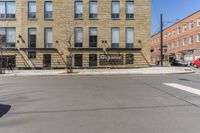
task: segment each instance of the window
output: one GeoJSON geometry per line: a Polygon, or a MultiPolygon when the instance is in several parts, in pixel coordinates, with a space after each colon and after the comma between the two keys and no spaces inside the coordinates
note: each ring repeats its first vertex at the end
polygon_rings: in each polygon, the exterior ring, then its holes
{"type": "Polygon", "coordinates": [[[36,52],[34,51],[29,51],[28,54],[28,58],[31,59],[35,59],[36,57],[36,52]]]}
{"type": "Polygon", "coordinates": [[[28,18],[31,19],[36,19],[36,2],[34,1],[29,1],[28,6],[28,18]]]}
{"type": "Polygon", "coordinates": [[[77,67],[82,67],[82,54],[75,54],[74,57],[74,66],[77,67]]]}
{"type": "Polygon", "coordinates": [[[95,54],[90,54],[89,57],[89,66],[92,67],[96,67],[97,65],[97,55],[95,54]]]}
{"type": "Polygon", "coordinates": [[[189,39],[189,44],[192,44],[193,42],[193,36],[190,36],[189,39]]]}
{"type": "Polygon", "coordinates": [[[16,29],[14,28],[0,28],[0,43],[4,44],[1,46],[3,47],[15,47],[16,41],[16,29]]]}
{"type": "Polygon", "coordinates": [[[190,23],[190,29],[191,31],[194,27],[194,24],[192,20],[190,23]]]}
{"type": "Polygon", "coordinates": [[[176,34],[176,30],[173,30],[172,33],[173,36],[177,35],[176,34]]]}
{"type": "Polygon", "coordinates": [[[187,27],[186,23],[183,27],[183,32],[186,32],[187,28],[187,27]]]}
{"type": "Polygon", "coordinates": [[[197,20],[197,26],[200,26],[200,16],[197,20]]]}
{"type": "Polygon", "coordinates": [[[97,6],[97,2],[95,1],[90,1],[90,7],[89,11],[90,9],[89,18],[92,19],[97,19],[97,11],[98,13],[97,9],[98,10],[97,6]]]}
{"type": "Polygon", "coordinates": [[[75,18],[78,19],[82,19],[83,17],[83,2],[81,1],[75,1],[75,18]]]}
{"type": "Polygon", "coordinates": [[[31,48],[36,48],[36,28],[29,28],[28,30],[29,38],[28,36],[29,43],[28,47],[31,48]]]}
{"type": "Polygon", "coordinates": [[[168,33],[168,39],[171,35],[171,32],[168,33]]]}
{"type": "Polygon", "coordinates": [[[14,2],[0,2],[0,19],[15,19],[16,17],[16,3],[14,2]]]}
{"type": "Polygon", "coordinates": [[[90,28],[89,31],[90,29],[89,33],[90,31],[89,35],[90,33],[89,38],[89,47],[97,47],[97,28],[90,28]]]}
{"type": "Polygon", "coordinates": [[[134,2],[132,1],[127,1],[126,4],[126,19],[133,19],[134,17],[134,2]]]}
{"type": "Polygon", "coordinates": [[[168,49],[170,49],[170,44],[168,44],[168,49]]]}
{"type": "Polygon", "coordinates": [[[181,28],[179,27],[177,31],[178,36],[181,32],[181,28]]]}
{"type": "Polygon", "coordinates": [[[83,43],[83,29],[81,28],[75,28],[75,47],[82,47],[83,43]]]}
{"type": "Polygon", "coordinates": [[[176,47],[174,46],[175,44],[173,41],[172,44],[172,48],[176,47]]]}
{"type": "Polygon", "coordinates": [[[52,1],[46,1],[45,4],[45,11],[44,18],[47,19],[52,19],[53,17],[53,8],[52,1]]]}
{"type": "Polygon", "coordinates": [[[112,42],[111,47],[114,48],[119,48],[119,28],[112,28],[112,42]]]}
{"type": "Polygon", "coordinates": [[[177,47],[180,47],[181,46],[180,41],[179,39],[177,42],[177,47]]]}
{"type": "Polygon", "coordinates": [[[120,2],[118,1],[112,1],[112,9],[111,13],[112,11],[111,18],[114,19],[119,19],[120,17],[120,12],[119,14],[120,10],[120,2]]]}
{"type": "Polygon", "coordinates": [[[200,42],[200,33],[198,33],[197,36],[197,42],[200,42]]]}
{"type": "Polygon", "coordinates": [[[44,54],[43,57],[43,67],[46,68],[51,68],[51,54],[44,54]]]}
{"type": "Polygon", "coordinates": [[[185,38],[183,38],[183,46],[187,44],[186,43],[187,39],[185,38]]]}
{"type": "Polygon", "coordinates": [[[133,48],[134,46],[134,29],[132,28],[126,28],[126,48],[133,48]]]}
{"type": "Polygon", "coordinates": [[[134,62],[134,55],[132,54],[127,54],[126,57],[126,64],[133,64],[134,62]]]}
{"type": "Polygon", "coordinates": [[[52,32],[52,28],[45,28],[45,48],[52,48],[52,42],[53,44],[52,36],[53,38],[52,32]]]}

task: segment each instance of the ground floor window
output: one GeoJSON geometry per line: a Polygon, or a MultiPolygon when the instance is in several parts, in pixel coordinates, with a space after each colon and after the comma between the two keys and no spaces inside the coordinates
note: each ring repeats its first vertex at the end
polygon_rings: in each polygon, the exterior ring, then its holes
{"type": "Polygon", "coordinates": [[[46,68],[50,68],[51,66],[51,54],[44,54],[43,57],[43,67],[46,68]]]}
{"type": "Polygon", "coordinates": [[[36,57],[36,52],[34,51],[29,51],[28,54],[28,58],[31,59],[35,59],[36,57]]]}
{"type": "Polygon", "coordinates": [[[74,66],[77,67],[82,67],[82,58],[83,58],[82,54],[75,54],[74,57],[74,66]]]}
{"type": "Polygon", "coordinates": [[[96,67],[97,65],[97,55],[95,54],[90,54],[89,57],[89,66],[92,67],[96,67]]]}
{"type": "Polygon", "coordinates": [[[134,62],[134,55],[132,54],[127,54],[126,57],[126,64],[133,64],[134,62]]]}
{"type": "Polygon", "coordinates": [[[12,55],[8,56],[10,55],[7,56],[3,55],[1,59],[0,57],[0,60],[2,60],[2,68],[12,68],[10,67],[15,68],[16,66],[16,56],[12,55]]]}

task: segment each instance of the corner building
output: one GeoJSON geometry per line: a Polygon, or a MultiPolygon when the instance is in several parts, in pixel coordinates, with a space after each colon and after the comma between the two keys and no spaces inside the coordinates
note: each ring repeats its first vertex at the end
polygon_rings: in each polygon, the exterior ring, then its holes
{"type": "MultiPolygon", "coordinates": [[[[174,58],[178,60],[180,60],[188,62],[192,62],[197,59],[200,58],[200,10],[186,17],[174,24],[170,26],[163,31],[163,37],[164,51],[163,49],[164,56],[164,60],[167,64],[171,63],[174,58]]],[[[160,32],[151,37],[152,44],[151,47],[151,59],[153,64],[156,64],[161,59],[160,54],[160,35],[161,37],[160,32]]]]}
{"type": "Polygon", "coordinates": [[[65,68],[70,63],[75,68],[115,67],[113,68],[128,67],[148,67],[150,60],[150,52],[148,39],[150,35],[150,0],[86,0],[18,0],[14,1],[6,0],[0,0],[0,43],[2,47],[2,62],[3,67],[7,67],[10,62],[14,67],[22,69],[61,68],[65,68]]]}

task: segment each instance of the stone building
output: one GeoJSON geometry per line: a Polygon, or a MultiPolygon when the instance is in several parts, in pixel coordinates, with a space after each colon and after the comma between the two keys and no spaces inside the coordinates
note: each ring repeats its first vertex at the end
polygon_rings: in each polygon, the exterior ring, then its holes
{"type": "MultiPolygon", "coordinates": [[[[195,60],[195,59],[200,58],[200,10],[196,12],[179,21],[171,26],[167,28],[163,31],[164,55],[164,59],[166,63],[169,62],[169,63],[175,58],[178,60],[186,61],[186,62],[190,63],[195,60]]],[[[152,44],[151,47],[151,57],[152,63],[156,64],[160,59],[160,32],[151,37],[152,44]]]]}
{"type": "Polygon", "coordinates": [[[12,62],[13,67],[30,69],[49,68],[64,68],[69,65],[71,65],[75,68],[111,67],[145,67],[149,66],[150,59],[149,44],[148,40],[150,33],[150,0],[101,0],[11,0],[0,0],[0,41],[2,48],[2,63],[3,67],[7,67],[12,62]]]}

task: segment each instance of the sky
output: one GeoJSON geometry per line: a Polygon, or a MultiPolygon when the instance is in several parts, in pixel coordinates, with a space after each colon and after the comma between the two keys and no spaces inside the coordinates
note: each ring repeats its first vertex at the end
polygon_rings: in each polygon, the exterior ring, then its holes
{"type": "Polygon", "coordinates": [[[160,23],[160,15],[162,12],[163,16],[163,24],[166,25],[165,28],[171,25],[179,20],[184,18],[199,10],[200,10],[200,0],[152,0],[152,12],[151,29],[151,33],[152,35],[159,31],[160,23]]]}

